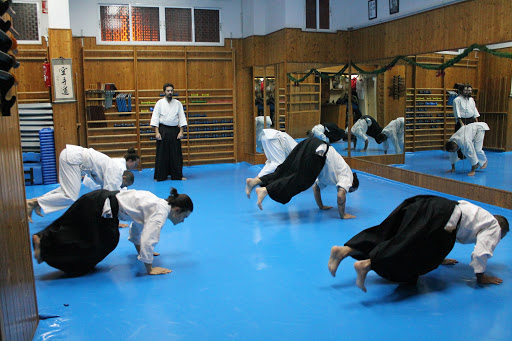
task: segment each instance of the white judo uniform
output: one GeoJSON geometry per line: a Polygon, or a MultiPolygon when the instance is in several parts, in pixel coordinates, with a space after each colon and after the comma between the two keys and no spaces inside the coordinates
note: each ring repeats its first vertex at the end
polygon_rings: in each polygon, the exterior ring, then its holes
{"type": "Polygon", "coordinates": [[[297,144],[297,143],[289,134],[273,129],[262,129],[262,132],[259,136],[263,150],[267,159],[263,168],[257,176],[260,177],[272,173],[286,158],[297,144]]]}
{"type": "Polygon", "coordinates": [[[256,148],[261,150],[262,148],[261,140],[260,136],[263,132],[263,129],[270,128],[272,125],[272,120],[267,115],[266,117],[262,116],[259,116],[255,118],[255,122],[256,142],[256,148]]]}
{"type": "Polygon", "coordinates": [[[67,145],[65,149],[60,153],[59,160],[59,187],[45,194],[37,199],[39,205],[45,213],[49,213],[66,208],[75,202],[79,196],[82,178],[82,173],[91,177],[101,188],[113,191],[121,189],[123,172],[126,170],[126,160],[123,158],[117,158],[113,159],[91,148],[84,148],[79,146],[67,145]]]}
{"type": "MultiPolygon", "coordinates": [[[[485,133],[489,128],[487,124],[483,122],[476,122],[462,126],[457,132],[452,135],[449,141],[454,141],[459,147],[465,157],[470,161],[472,166],[474,166],[478,164],[483,165],[487,160],[486,156],[483,150],[483,144],[485,133]]],[[[459,159],[456,152],[450,152],[449,154],[450,160],[452,165],[456,163],[459,159]]]]}
{"type": "Polygon", "coordinates": [[[460,220],[456,234],[456,242],[463,244],[475,244],[474,250],[471,255],[471,259],[470,266],[474,269],[474,273],[484,273],[486,268],[487,260],[492,257],[495,249],[501,238],[501,228],[496,218],[487,211],[467,201],[460,200],[454,210],[451,217],[444,230],[451,231],[457,229],[457,222],[460,220]]]}
{"type": "Polygon", "coordinates": [[[478,118],[480,115],[476,107],[475,101],[472,97],[466,98],[463,96],[459,96],[454,99],[453,104],[454,117],[457,121],[463,118],[478,118]]]}
{"type": "MultiPolygon", "coordinates": [[[[160,232],[166,221],[169,217],[171,207],[165,199],[159,198],[151,192],[140,190],[126,190],[118,193],[116,196],[119,205],[118,218],[125,221],[132,221],[129,231],[129,240],[136,245],[140,245],[140,252],[138,258],[141,262],[152,264],[153,260],[153,254],[155,245],[159,242],[160,232]]],[[[104,208],[104,212],[108,209],[104,208]]]]}
{"type": "Polygon", "coordinates": [[[392,120],[381,132],[387,136],[387,140],[383,142],[383,147],[386,152],[389,148],[389,141],[391,141],[394,147],[397,154],[401,154],[404,143],[404,117],[399,117],[399,118],[392,120]]]}
{"type": "Polygon", "coordinates": [[[353,183],[353,172],[349,166],[343,158],[333,147],[329,147],[326,154],[326,162],[315,183],[320,189],[324,189],[326,187],[330,185],[334,185],[338,188],[343,188],[349,194],[349,190],[353,183]]]}

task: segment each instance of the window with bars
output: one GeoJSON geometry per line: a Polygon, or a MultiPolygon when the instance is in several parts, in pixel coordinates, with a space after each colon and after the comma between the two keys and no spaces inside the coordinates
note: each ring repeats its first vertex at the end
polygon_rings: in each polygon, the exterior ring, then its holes
{"type": "Polygon", "coordinates": [[[36,3],[25,2],[19,3],[14,2],[11,6],[16,13],[16,15],[11,18],[13,26],[20,35],[16,37],[18,41],[40,41],[38,8],[36,3]]]}
{"type": "Polygon", "coordinates": [[[315,29],[330,30],[330,5],[329,0],[305,0],[305,5],[306,14],[305,12],[306,22],[306,29],[315,29]]]}
{"type": "Polygon", "coordinates": [[[100,5],[101,41],[110,42],[162,42],[177,43],[181,42],[188,43],[220,43],[220,9],[183,8],[159,7],[147,7],[127,5],[100,5]],[[163,13],[164,24],[160,28],[160,13],[163,13]]]}

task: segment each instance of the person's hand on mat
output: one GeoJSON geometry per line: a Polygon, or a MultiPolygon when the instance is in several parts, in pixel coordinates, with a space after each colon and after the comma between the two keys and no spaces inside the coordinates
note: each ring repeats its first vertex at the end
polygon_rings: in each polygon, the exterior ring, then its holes
{"type": "Polygon", "coordinates": [[[453,265],[458,263],[458,261],[454,259],[450,259],[446,258],[442,261],[441,265],[453,265]]]}
{"type": "Polygon", "coordinates": [[[156,252],[153,252],[153,256],[159,256],[160,254],[156,252]]]}
{"type": "Polygon", "coordinates": [[[483,284],[498,284],[496,285],[502,284],[503,280],[499,278],[490,276],[487,276],[483,273],[479,273],[481,274],[476,274],[477,280],[478,283],[483,284]]]}
{"type": "Polygon", "coordinates": [[[120,223],[119,226],[119,228],[125,228],[129,227],[129,224],[120,223]]]}
{"type": "Polygon", "coordinates": [[[325,206],[325,205],[319,208],[322,210],[328,210],[334,207],[330,206],[325,206]]]}
{"type": "Polygon", "coordinates": [[[149,270],[148,271],[148,275],[154,275],[167,274],[172,272],[172,270],[166,268],[160,267],[153,267],[149,270]]]}
{"type": "Polygon", "coordinates": [[[351,219],[356,218],[356,216],[346,213],[343,215],[343,219],[351,219]]]}

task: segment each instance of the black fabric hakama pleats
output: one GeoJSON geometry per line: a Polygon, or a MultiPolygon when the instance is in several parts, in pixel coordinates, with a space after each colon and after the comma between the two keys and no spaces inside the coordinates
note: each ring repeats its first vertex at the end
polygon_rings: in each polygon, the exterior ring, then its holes
{"type": "Polygon", "coordinates": [[[168,126],[161,124],[159,126],[159,130],[162,140],[157,140],[156,151],[155,166],[154,179],[158,181],[162,181],[167,179],[170,174],[172,180],[181,180],[183,177],[182,171],[183,167],[183,160],[181,140],[177,138],[180,131],[179,126],[168,126]]]}
{"type": "Polygon", "coordinates": [[[381,224],[362,231],[348,241],[345,245],[357,250],[350,255],[357,260],[371,259],[371,269],[382,277],[392,281],[399,282],[415,283],[418,277],[437,268],[453,248],[456,240],[456,231],[449,232],[444,229],[453,212],[457,202],[440,197],[428,195],[421,195],[407,199],[394,210],[381,224]]]}
{"type": "Polygon", "coordinates": [[[282,164],[277,167],[275,171],[260,178],[261,182],[260,187],[266,187],[268,194],[273,200],[283,204],[288,203],[292,197],[312,186],[323,168],[326,160],[326,156],[321,156],[316,154],[316,149],[325,142],[316,138],[308,138],[301,142],[295,147],[282,164]]]}
{"type": "Polygon", "coordinates": [[[118,192],[99,189],[82,196],[59,218],[42,231],[36,234],[40,239],[41,259],[49,265],[72,275],[82,275],[90,271],[111,252],[115,249],[119,241],[119,221],[117,217],[119,206],[115,196],[118,192]],[[102,212],[106,198],[110,200],[113,218],[102,218],[102,212]]]}

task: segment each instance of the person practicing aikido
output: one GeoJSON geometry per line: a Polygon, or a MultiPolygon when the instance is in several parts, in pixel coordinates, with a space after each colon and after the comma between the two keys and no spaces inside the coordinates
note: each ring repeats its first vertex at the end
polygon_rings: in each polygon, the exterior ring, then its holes
{"type": "Polygon", "coordinates": [[[83,275],[89,272],[110,253],[114,250],[119,241],[119,219],[133,222],[129,232],[129,240],[134,244],[138,254],[138,260],[144,263],[148,275],[168,274],[172,270],[160,267],[153,267],[153,257],[160,254],[154,252],[155,245],[159,242],[160,232],[167,219],[175,225],[183,222],[193,211],[193,204],[189,196],[185,194],[178,194],[177,189],[171,188],[170,196],[166,199],[159,198],[150,192],[141,190],[111,191],[101,189],[86,194],[81,197],[59,218],[42,231],[33,235],[34,258],[40,263],[44,262],[53,267],[72,275],[83,275]]]}
{"type": "Polygon", "coordinates": [[[453,102],[453,107],[454,115],[456,122],[455,129],[456,133],[462,126],[477,122],[480,115],[476,107],[475,101],[472,97],[472,86],[468,84],[464,84],[460,86],[460,95],[455,98],[453,102]]]}
{"type": "Polygon", "coordinates": [[[458,153],[459,149],[469,162],[471,162],[472,167],[468,176],[474,176],[476,170],[480,165],[480,169],[485,169],[488,163],[487,158],[483,150],[483,143],[485,135],[485,131],[490,129],[485,122],[476,122],[469,124],[463,125],[457,132],[453,134],[445,146],[446,151],[449,152],[450,161],[452,165],[450,172],[455,172],[455,164],[459,159],[458,153]]]}
{"type": "Polygon", "coordinates": [[[482,208],[463,200],[457,202],[441,197],[429,195],[420,195],[405,200],[379,225],[363,230],[342,246],[332,246],[328,266],[331,276],[335,275],[341,261],[348,256],[357,260],[354,265],[357,275],[356,285],[366,293],[365,280],[369,270],[375,271],[378,275],[391,281],[415,284],[419,276],[423,275],[435,269],[440,265],[451,265],[459,263],[455,260],[446,258],[453,248],[456,241],[462,244],[476,244],[472,253],[470,265],[473,269],[478,283],[487,284],[502,284],[502,279],[485,274],[487,260],[492,257],[497,244],[509,232],[509,224],[505,217],[491,214],[482,208]]]}
{"type": "Polygon", "coordinates": [[[400,154],[402,153],[402,149],[404,145],[404,117],[399,117],[399,118],[392,120],[382,131],[375,139],[378,144],[383,143],[384,152],[386,155],[389,148],[390,139],[395,149],[395,153],[400,154]]]}
{"type": "Polygon", "coordinates": [[[346,138],[346,132],[335,124],[334,123],[326,122],[327,123],[315,125],[311,130],[307,131],[307,136],[311,138],[311,137],[315,137],[325,142],[330,143],[334,143],[346,138]]]}
{"type": "MultiPolygon", "coordinates": [[[[274,129],[262,129],[258,137],[258,138],[267,159],[264,166],[257,176],[258,178],[273,172],[286,158],[298,143],[288,134],[274,129]]],[[[250,198],[250,191],[248,195],[250,198]]]]}
{"type": "Polygon", "coordinates": [[[342,164],[337,157],[338,153],[326,143],[316,138],[308,138],[297,145],[292,151],[282,164],[278,166],[274,172],[261,177],[252,178],[246,179],[246,193],[249,198],[254,186],[261,186],[256,191],[258,198],[257,205],[262,210],[262,201],[268,195],[275,201],[285,204],[289,202],[292,197],[312,186],[317,178],[325,167],[323,166],[328,166],[328,168],[319,180],[315,192],[315,198],[320,209],[327,209],[332,208],[323,205],[320,194],[320,187],[323,188],[328,184],[336,184],[341,188],[338,192],[340,216],[350,218],[354,216],[345,214],[345,194],[356,189],[359,185],[357,177],[353,177],[351,170],[341,157],[342,164]],[[332,168],[342,166],[339,170],[332,168]],[[329,159],[329,165],[325,162],[329,159]]]}
{"type": "Polygon", "coordinates": [[[59,187],[39,197],[27,200],[28,221],[33,222],[31,217],[34,210],[39,216],[43,216],[41,210],[48,214],[68,207],[78,199],[82,182],[82,174],[85,174],[87,179],[104,189],[113,191],[132,185],[134,181],[134,174],[128,170],[137,168],[140,158],[133,148],[128,149],[123,158],[112,158],[91,148],[84,148],[80,146],[70,145],[66,145],[66,148],[60,153],[59,160],[59,187]]]}
{"type": "Polygon", "coordinates": [[[351,133],[355,136],[356,140],[354,140],[354,149],[357,143],[357,139],[364,140],[364,151],[366,151],[369,143],[368,136],[372,137],[372,138],[376,139],[378,135],[382,132],[382,129],[376,120],[372,117],[368,115],[363,115],[353,126],[351,129],[351,133]]]}
{"type": "Polygon", "coordinates": [[[259,152],[263,149],[262,146],[262,142],[260,136],[262,133],[264,129],[271,128],[272,124],[270,117],[266,116],[257,116],[255,119],[256,144],[256,148],[259,152]]]}

